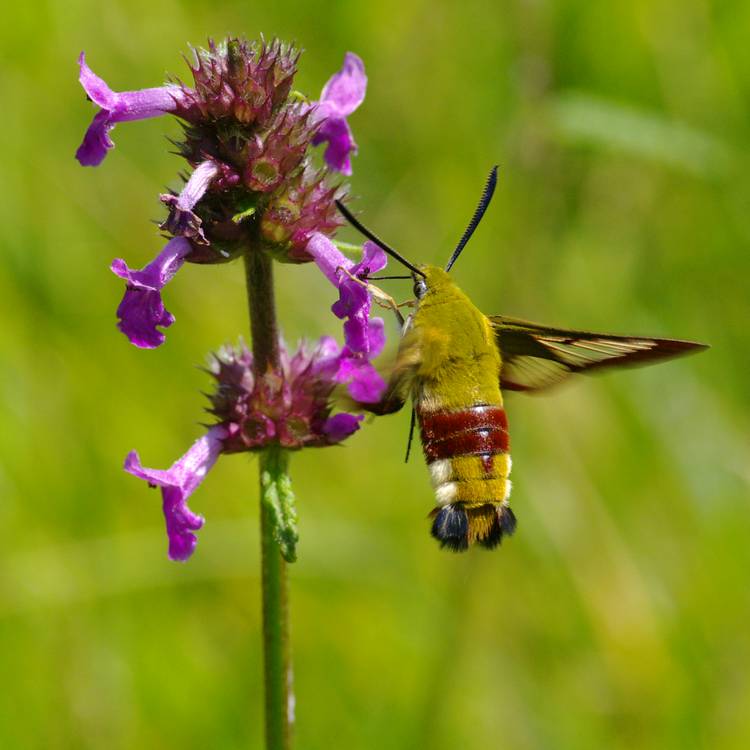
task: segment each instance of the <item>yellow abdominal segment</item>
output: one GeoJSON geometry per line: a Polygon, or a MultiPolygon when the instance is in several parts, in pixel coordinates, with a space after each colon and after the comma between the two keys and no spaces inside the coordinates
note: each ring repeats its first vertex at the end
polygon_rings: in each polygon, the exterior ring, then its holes
{"type": "Polygon", "coordinates": [[[492,457],[492,467],[488,473],[485,461],[479,456],[461,456],[450,459],[444,459],[430,463],[429,468],[436,497],[437,504],[441,506],[456,502],[462,502],[468,507],[483,505],[487,503],[499,504],[506,502],[510,494],[511,483],[508,478],[511,466],[510,454],[499,454],[492,457]]]}
{"type": "MultiPolygon", "coordinates": [[[[450,461],[451,467],[451,479],[456,480],[462,480],[483,479],[488,478],[484,463],[479,456],[461,456],[446,460],[450,461]]],[[[510,472],[511,464],[510,454],[498,454],[493,456],[492,471],[493,478],[507,478],[510,472]]]]}

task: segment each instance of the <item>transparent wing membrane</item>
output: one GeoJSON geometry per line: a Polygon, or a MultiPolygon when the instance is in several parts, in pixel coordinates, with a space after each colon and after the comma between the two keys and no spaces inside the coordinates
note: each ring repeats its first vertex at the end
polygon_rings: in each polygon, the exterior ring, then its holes
{"type": "Polygon", "coordinates": [[[490,316],[503,362],[501,376],[501,387],[508,390],[531,391],[540,390],[554,385],[574,373],[609,368],[644,365],[704,349],[706,345],[690,341],[614,335],[552,328],[529,322],[502,316],[490,316]]]}

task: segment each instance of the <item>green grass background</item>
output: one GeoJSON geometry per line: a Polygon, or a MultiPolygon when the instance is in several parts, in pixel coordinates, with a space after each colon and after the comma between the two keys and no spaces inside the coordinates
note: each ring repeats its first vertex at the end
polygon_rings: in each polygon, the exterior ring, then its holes
{"type": "MultiPolygon", "coordinates": [[[[176,124],[163,119],[117,126],[116,148],[98,170],[80,168],[72,156],[94,111],[77,84],[76,56],[85,48],[91,67],[118,90],[158,85],[166,72],[186,73],[180,55],[191,44],[231,32],[296,39],[305,49],[297,84],[314,96],[350,49],[363,56],[370,79],[367,101],[351,120],[360,148],[351,185],[367,222],[415,262],[443,262],[465,226],[491,163],[502,164],[498,196],[454,274],[481,308],[565,326],[691,338],[712,343],[711,351],[694,358],[569,384],[546,397],[509,397],[518,534],[499,550],[455,556],[439,551],[427,534],[432,495],[419,452],[404,466],[408,413],[375,421],[343,446],[293,457],[302,538],[291,582],[298,748],[737,749],[750,747],[750,566],[748,358],[750,235],[748,2],[687,0],[393,2],[41,2],[8,5],[0,35],[2,177],[0,271],[0,747],[5,749],[258,748],[262,743],[256,466],[247,456],[223,457],[190,503],[208,518],[195,556],[186,566],[168,562],[158,495],[120,470],[126,451],[137,447],[147,466],[167,467],[201,432],[204,354],[248,330],[240,267],[184,267],[165,294],[177,321],[159,351],[136,351],[113,327],[122,284],[107,269],[114,256],[140,266],[158,252],[159,191],[178,184],[179,159],[168,154],[163,133],[177,134],[176,124]]],[[[280,313],[289,338],[340,330],[329,311],[333,291],[312,266],[279,268],[280,313]]]]}

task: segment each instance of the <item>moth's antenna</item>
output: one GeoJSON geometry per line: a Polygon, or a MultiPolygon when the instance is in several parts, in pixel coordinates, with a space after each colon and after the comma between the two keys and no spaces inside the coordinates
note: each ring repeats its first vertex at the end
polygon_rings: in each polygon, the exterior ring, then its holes
{"type": "Polygon", "coordinates": [[[493,196],[497,182],[497,171],[498,167],[496,164],[491,170],[486,182],[480,201],[471,220],[453,253],[445,268],[446,272],[450,270],[473,234],[481,220],[493,196]]]}
{"type": "Polygon", "coordinates": [[[341,201],[336,200],[335,203],[341,213],[354,228],[377,245],[383,250],[408,268],[414,273],[426,278],[425,274],[404,258],[396,251],[381,240],[373,233],[361,224],[350,212],[341,201]]]}

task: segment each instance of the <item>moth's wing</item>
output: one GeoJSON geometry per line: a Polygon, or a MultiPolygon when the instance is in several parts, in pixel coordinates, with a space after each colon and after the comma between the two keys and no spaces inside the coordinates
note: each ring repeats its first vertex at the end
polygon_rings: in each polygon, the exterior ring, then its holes
{"type": "Polygon", "coordinates": [[[632,336],[622,336],[553,328],[504,316],[489,316],[502,357],[501,384],[502,389],[521,391],[538,391],[557,384],[573,373],[594,371],[609,368],[643,365],[706,349],[707,345],[688,341],[632,336]]]}
{"type": "Polygon", "coordinates": [[[354,407],[379,415],[390,414],[400,410],[415,387],[417,379],[417,370],[421,361],[421,349],[418,330],[411,328],[404,335],[401,340],[395,361],[389,369],[390,374],[386,388],[379,402],[375,403],[356,402],[354,407]]]}

